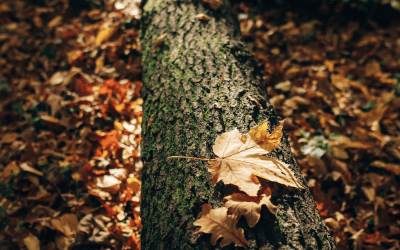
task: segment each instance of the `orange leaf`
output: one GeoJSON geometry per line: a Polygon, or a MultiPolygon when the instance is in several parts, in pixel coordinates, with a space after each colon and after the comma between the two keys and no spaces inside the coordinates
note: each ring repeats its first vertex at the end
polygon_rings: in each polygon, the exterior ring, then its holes
{"type": "Polygon", "coordinates": [[[100,45],[105,41],[109,39],[115,33],[116,29],[115,27],[110,27],[106,28],[102,28],[99,32],[96,37],[95,43],[98,45],[100,45]]]}
{"type": "Polygon", "coordinates": [[[103,148],[107,149],[112,145],[117,143],[119,138],[118,137],[118,132],[115,130],[113,130],[107,134],[104,138],[99,141],[100,145],[102,145],[103,148]]]}
{"type": "Polygon", "coordinates": [[[136,192],[140,191],[141,185],[141,181],[134,177],[131,177],[126,180],[127,186],[127,187],[133,191],[133,193],[138,193],[136,192]]]}

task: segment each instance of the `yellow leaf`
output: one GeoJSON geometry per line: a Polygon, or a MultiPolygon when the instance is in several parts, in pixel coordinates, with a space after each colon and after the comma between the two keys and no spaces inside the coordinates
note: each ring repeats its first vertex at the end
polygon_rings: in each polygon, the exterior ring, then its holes
{"type": "Polygon", "coordinates": [[[246,247],[247,241],[244,236],[244,230],[241,228],[236,230],[236,224],[238,220],[235,215],[227,215],[228,208],[224,207],[213,209],[208,204],[204,204],[202,208],[202,212],[198,215],[202,217],[195,221],[193,225],[201,227],[196,229],[196,233],[211,233],[212,235],[210,241],[212,245],[216,245],[218,239],[222,237],[223,238],[220,243],[220,246],[223,247],[228,245],[232,242],[237,246],[246,247]]]}
{"type": "Polygon", "coordinates": [[[109,39],[115,33],[116,29],[115,27],[107,27],[109,28],[104,28],[100,30],[96,37],[95,42],[95,44],[100,45],[105,41],[109,39]]]}
{"type": "Polygon", "coordinates": [[[259,126],[252,128],[249,132],[250,137],[251,135],[251,139],[261,146],[261,148],[265,149],[266,151],[270,152],[274,150],[279,146],[283,133],[282,131],[285,120],[281,121],[279,126],[275,129],[275,131],[270,134],[267,132],[268,126],[268,121],[263,124],[259,126]]]}

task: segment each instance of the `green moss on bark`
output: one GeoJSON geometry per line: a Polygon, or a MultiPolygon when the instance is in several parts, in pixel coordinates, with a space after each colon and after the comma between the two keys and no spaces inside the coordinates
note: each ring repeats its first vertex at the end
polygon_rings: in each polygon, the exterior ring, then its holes
{"type": "MultiPolygon", "coordinates": [[[[241,39],[237,21],[227,1],[216,12],[201,0],[174,1],[162,0],[148,0],[144,5],[141,35],[143,54],[143,92],[144,106],[142,155],[146,168],[143,173],[141,214],[143,226],[141,242],[144,249],[219,249],[209,244],[210,236],[205,234],[195,234],[192,224],[205,202],[215,207],[220,206],[224,191],[221,184],[211,186],[211,175],[207,170],[207,163],[184,159],[166,159],[170,156],[183,155],[207,158],[213,158],[212,147],[217,136],[236,127],[242,132],[246,132],[253,126],[269,120],[272,126],[278,125],[278,117],[267,101],[266,89],[256,62],[241,39]],[[167,32],[163,45],[152,52],[153,45],[158,37],[167,32]],[[211,17],[209,22],[200,21],[194,17],[201,12],[211,17]],[[265,107],[260,110],[245,95],[250,94],[265,107]],[[154,113],[154,121],[147,129],[147,122],[154,113]],[[216,101],[220,104],[220,108],[213,105],[216,101]]],[[[275,197],[274,202],[282,209],[282,223],[278,223],[264,210],[258,226],[252,229],[241,223],[249,240],[249,249],[282,249],[287,245],[301,248],[316,249],[324,248],[322,242],[330,242],[324,249],[334,249],[333,242],[321,221],[308,190],[283,191],[275,197]],[[286,233],[282,236],[279,226],[269,226],[279,224],[286,233]]],[[[270,157],[279,159],[289,164],[299,178],[303,180],[291,153],[287,138],[282,140],[278,153],[271,153],[270,157]]]]}

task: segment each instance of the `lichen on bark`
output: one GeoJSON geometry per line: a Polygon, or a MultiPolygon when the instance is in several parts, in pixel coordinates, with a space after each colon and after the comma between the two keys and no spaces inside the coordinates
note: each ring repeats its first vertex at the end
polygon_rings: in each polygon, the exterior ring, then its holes
{"type": "MultiPolygon", "coordinates": [[[[143,51],[143,85],[144,112],[143,125],[142,158],[145,162],[142,180],[141,216],[143,225],[141,240],[142,249],[220,249],[209,244],[210,234],[195,234],[195,229],[192,224],[201,210],[202,204],[207,203],[214,207],[220,206],[225,192],[221,184],[211,186],[211,174],[207,172],[207,166],[204,162],[182,159],[166,159],[174,155],[184,155],[205,158],[213,158],[212,146],[217,136],[236,127],[243,133],[267,120],[271,123],[271,132],[279,123],[279,118],[268,101],[266,87],[262,80],[262,71],[242,40],[237,20],[227,0],[219,9],[214,10],[201,0],[149,0],[143,2],[143,13],[141,31],[141,40],[143,51]],[[158,47],[153,54],[152,48],[157,38],[166,32],[163,46],[158,47]],[[195,16],[201,12],[212,18],[208,21],[198,20],[195,16]],[[263,108],[258,108],[248,95],[255,99],[263,108]],[[153,114],[154,119],[150,126],[145,126],[153,114]]],[[[308,189],[302,190],[283,190],[274,195],[272,200],[280,209],[279,219],[263,208],[261,218],[255,228],[248,228],[244,219],[239,220],[238,227],[243,227],[249,244],[248,249],[335,249],[333,240],[322,221],[308,189]]],[[[286,134],[284,135],[278,149],[269,156],[289,164],[299,180],[307,186],[291,153],[286,134]]],[[[223,249],[235,248],[231,245],[223,249]]]]}

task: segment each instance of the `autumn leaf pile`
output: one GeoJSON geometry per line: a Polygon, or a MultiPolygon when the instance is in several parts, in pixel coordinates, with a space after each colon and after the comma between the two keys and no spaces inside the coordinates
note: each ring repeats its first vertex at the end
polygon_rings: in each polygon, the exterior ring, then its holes
{"type": "MultiPolygon", "coordinates": [[[[105,1],[103,6],[94,4],[78,15],[69,2],[60,0],[32,1],[0,1],[0,249],[99,249],[105,246],[116,249],[138,249],[141,224],[139,216],[141,167],[139,151],[141,116],[140,80],[141,70],[140,46],[137,27],[139,15],[138,1],[105,1]]],[[[400,125],[399,120],[400,96],[400,37],[399,22],[384,27],[372,19],[352,20],[347,16],[341,16],[340,9],[324,20],[310,19],[297,13],[275,9],[264,11],[243,1],[233,7],[240,21],[240,27],[250,49],[264,69],[264,78],[273,107],[286,118],[285,129],[290,135],[292,150],[307,180],[325,223],[331,231],[339,249],[399,249],[400,228],[400,125]]],[[[217,218],[220,214],[232,218],[220,223],[240,234],[234,223],[238,214],[242,214],[251,227],[256,220],[263,202],[259,197],[270,197],[270,190],[263,189],[260,196],[251,196],[241,193],[234,193],[224,199],[225,206],[215,211],[205,205],[199,218],[217,218]]],[[[209,2],[217,7],[220,0],[209,2]]],[[[252,175],[252,182],[259,179],[252,175]]]]}
{"type": "Polygon", "coordinates": [[[373,18],[358,20],[349,14],[343,14],[340,8],[333,9],[321,19],[311,19],[312,13],[305,15],[278,9],[260,11],[257,5],[235,4],[234,9],[238,16],[242,33],[255,57],[264,68],[264,79],[268,87],[270,101],[279,114],[286,118],[285,129],[289,134],[292,151],[305,176],[325,223],[333,235],[338,249],[399,249],[400,223],[400,147],[400,83],[400,37],[399,20],[395,20],[390,24],[382,24],[373,18]]]}
{"type": "Polygon", "coordinates": [[[141,225],[139,214],[140,209],[141,163],[139,149],[142,115],[140,45],[136,26],[140,17],[136,2],[106,1],[104,6],[94,4],[79,14],[67,1],[52,0],[48,1],[0,1],[0,127],[0,249],[50,250],[55,249],[98,249],[105,247],[112,249],[138,249],[141,225]],[[125,6],[127,14],[118,10],[125,6]]]}

